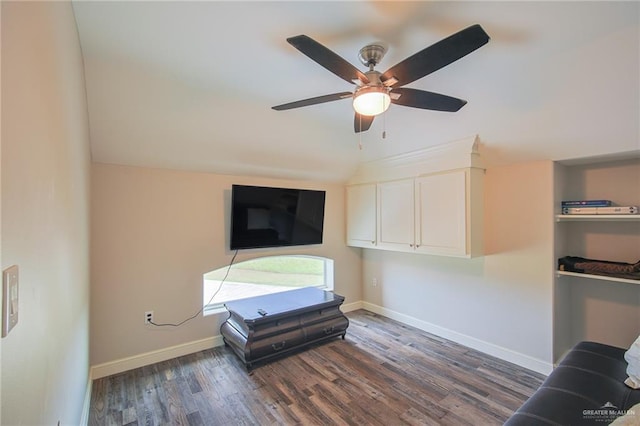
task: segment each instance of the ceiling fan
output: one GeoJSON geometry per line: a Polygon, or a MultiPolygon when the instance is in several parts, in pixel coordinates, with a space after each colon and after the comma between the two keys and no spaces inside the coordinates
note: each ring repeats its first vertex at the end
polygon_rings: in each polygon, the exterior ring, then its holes
{"type": "Polygon", "coordinates": [[[287,42],[314,61],[346,81],[357,86],[353,92],[342,92],[315,97],[275,106],[271,108],[280,111],[349,98],[353,98],[353,104],[355,112],[354,129],[356,133],[369,130],[375,116],[385,111],[391,103],[404,106],[432,110],[452,112],[457,111],[465,105],[467,101],[444,95],[416,89],[401,87],[436,71],[465,56],[487,43],[490,38],[479,24],[475,24],[444,39],[403,60],[383,73],[373,69],[381,60],[386,52],[386,48],[380,44],[367,45],[359,51],[359,58],[362,64],[369,67],[368,71],[362,72],[340,56],[308,36],[303,35],[287,38],[287,42]]]}

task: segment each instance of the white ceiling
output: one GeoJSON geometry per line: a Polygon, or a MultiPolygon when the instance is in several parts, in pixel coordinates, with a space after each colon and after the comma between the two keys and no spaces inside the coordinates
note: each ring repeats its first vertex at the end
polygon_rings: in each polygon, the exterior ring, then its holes
{"type": "Polygon", "coordinates": [[[247,175],[334,181],[346,180],[360,162],[432,146],[479,134],[486,157],[496,164],[535,159],[564,159],[640,149],[640,2],[371,2],[363,1],[329,2],[294,1],[282,2],[121,2],[75,1],[74,6],[85,64],[93,160],[98,162],[247,175]],[[285,38],[305,33],[361,69],[357,56],[359,49],[372,41],[384,41],[390,50],[377,68],[381,72],[408,56],[476,22],[493,38],[487,45],[446,67],[407,86],[467,99],[468,104],[455,114],[392,106],[384,116],[377,117],[371,129],[359,136],[353,132],[353,111],[349,99],[287,111],[273,111],[272,105],[353,89],[350,85],[320,66],[289,45],[285,38]]]}

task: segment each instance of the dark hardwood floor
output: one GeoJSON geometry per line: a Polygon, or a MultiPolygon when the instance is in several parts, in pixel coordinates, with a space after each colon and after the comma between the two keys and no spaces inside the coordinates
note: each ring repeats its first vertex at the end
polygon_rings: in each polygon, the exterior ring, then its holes
{"type": "Polygon", "coordinates": [[[219,347],[93,381],[89,425],[385,425],[501,425],[540,385],[544,376],[384,317],[360,310],[346,314],[351,321],[345,340],[336,339],[282,359],[255,368],[249,373],[229,348],[219,347]]]}

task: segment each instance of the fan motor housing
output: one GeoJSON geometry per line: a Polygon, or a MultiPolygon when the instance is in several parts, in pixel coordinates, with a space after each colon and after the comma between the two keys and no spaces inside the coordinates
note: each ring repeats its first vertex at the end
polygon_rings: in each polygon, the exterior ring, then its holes
{"type": "Polygon", "coordinates": [[[381,77],[381,73],[377,71],[373,70],[370,71],[366,72],[365,73],[365,74],[369,81],[366,85],[367,86],[383,86],[383,84],[380,78],[381,77]]]}

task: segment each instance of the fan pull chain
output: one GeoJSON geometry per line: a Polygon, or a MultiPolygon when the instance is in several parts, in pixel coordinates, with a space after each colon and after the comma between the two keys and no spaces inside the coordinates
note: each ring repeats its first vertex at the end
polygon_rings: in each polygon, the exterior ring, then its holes
{"type": "Polygon", "coordinates": [[[386,112],[384,112],[383,117],[383,127],[382,138],[385,139],[386,139],[386,112]]]}
{"type": "Polygon", "coordinates": [[[381,99],[383,106],[383,125],[382,138],[385,139],[386,139],[386,110],[384,110],[384,99],[381,99]]]}
{"type": "Polygon", "coordinates": [[[359,150],[362,150],[362,117],[359,113],[358,117],[359,121],[359,127],[360,131],[358,133],[359,138],[358,141],[359,150]]]}
{"type": "Polygon", "coordinates": [[[382,138],[385,139],[386,139],[386,116],[387,112],[385,111],[383,114],[383,127],[382,138]]]}

